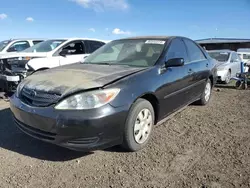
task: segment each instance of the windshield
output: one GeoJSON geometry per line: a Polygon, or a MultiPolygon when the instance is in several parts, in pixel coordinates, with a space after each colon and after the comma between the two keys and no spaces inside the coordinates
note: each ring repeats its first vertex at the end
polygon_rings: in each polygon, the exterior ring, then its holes
{"type": "Polygon", "coordinates": [[[228,61],[230,54],[229,52],[209,52],[208,54],[213,58],[220,62],[224,62],[228,61]]]}
{"type": "Polygon", "coordinates": [[[66,41],[67,40],[46,40],[48,41],[41,42],[23,51],[24,52],[49,52],[53,50],[57,47],[62,43],[66,41]]]}
{"type": "Polygon", "coordinates": [[[123,39],[125,40],[121,40],[113,41],[103,46],[89,56],[85,59],[84,63],[97,64],[108,64],[110,65],[115,64],[133,66],[145,67],[152,66],[154,65],[160,56],[164,48],[165,41],[158,40],[134,39],[135,40],[129,39],[123,39]]]}
{"type": "Polygon", "coordinates": [[[3,49],[12,41],[8,40],[4,40],[6,41],[1,41],[0,44],[0,52],[4,50],[3,49]]]}

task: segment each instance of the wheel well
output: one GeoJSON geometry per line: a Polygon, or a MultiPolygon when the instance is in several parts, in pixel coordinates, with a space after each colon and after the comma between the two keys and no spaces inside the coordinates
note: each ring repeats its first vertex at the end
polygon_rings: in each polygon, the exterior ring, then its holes
{"type": "Polygon", "coordinates": [[[209,78],[213,87],[214,84],[214,80],[212,74],[209,78]]]}
{"type": "Polygon", "coordinates": [[[155,95],[151,94],[146,94],[140,97],[140,98],[144,99],[150,102],[153,107],[155,115],[155,123],[154,121],[155,125],[158,121],[159,109],[159,102],[155,95]]]}
{"type": "Polygon", "coordinates": [[[44,71],[42,70],[50,69],[48,68],[44,67],[46,68],[41,68],[36,70],[35,72],[40,71],[44,71]]]}
{"type": "Polygon", "coordinates": [[[38,69],[30,73],[30,75],[31,75],[39,71],[41,71],[49,69],[50,68],[41,68],[39,69],[38,69]]]}

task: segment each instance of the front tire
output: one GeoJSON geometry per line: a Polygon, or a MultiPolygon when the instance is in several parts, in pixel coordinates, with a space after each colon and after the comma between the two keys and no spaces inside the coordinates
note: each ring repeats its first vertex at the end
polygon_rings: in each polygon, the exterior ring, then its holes
{"type": "Polygon", "coordinates": [[[122,145],[126,150],[134,152],[140,150],[146,146],[151,136],[155,118],[154,114],[154,110],[150,102],[144,99],[138,99],[132,106],[129,112],[124,129],[123,143],[122,145]]]}
{"type": "Polygon", "coordinates": [[[200,100],[196,102],[198,103],[196,104],[202,105],[206,105],[210,100],[212,90],[212,86],[211,81],[209,78],[206,83],[205,87],[200,100]]]}
{"type": "Polygon", "coordinates": [[[224,83],[224,84],[228,84],[230,82],[231,78],[231,72],[232,71],[228,70],[224,83]]]}

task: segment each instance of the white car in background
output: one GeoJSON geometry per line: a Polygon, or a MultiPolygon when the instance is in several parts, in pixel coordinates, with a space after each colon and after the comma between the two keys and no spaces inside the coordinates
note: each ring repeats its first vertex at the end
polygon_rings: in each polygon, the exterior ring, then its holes
{"type": "Polygon", "coordinates": [[[250,65],[250,48],[241,48],[237,50],[238,55],[239,55],[244,63],[247,63],[247,65],[250,65]]]}
{"type": "Polygon", "coordinates": [[[217,60],[217,74],[218,78],[216,79],[220,82],[225,82],[223,83],[227,84],[230,82],[231,78],[235,77],[237,73],[240,73],[241,69],[241,63],[242,61],[238,54],[234,51],[228,50],[211,50],[206,52],[214,59],[217,60]]]}
{"type": "Polygon", "coordinates": [[[34,72],[65,65],[84,61],[84,58],[105,44],[105,42],[101,40],[96,39],[78,38],[72,38],[68,39],[53,39],[47,40],[29,48],[21,52],[3,56],[0,59],[0,82],[1,80],[5,83],[0,84],[0,88],[4,87],[4,90],[11,91],[15,90],[16,87],[19,82],[28,75],[34,72]]]}
{"type": "Polygon", "coordinates": [[[43,39],[12,39],[8,40],[0,41],[0,56],[4,55],[4,54],[12,52],[17,52],[22,51],[41,42],[45,40],[43,39]]]}

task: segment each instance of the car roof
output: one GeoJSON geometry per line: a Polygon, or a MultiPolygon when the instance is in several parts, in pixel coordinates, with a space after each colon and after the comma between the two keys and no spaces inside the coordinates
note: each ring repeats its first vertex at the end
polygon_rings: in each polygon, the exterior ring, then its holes
{"type": "Polygon", "coordinates": [[[69,41],[76,40],[92,40],[101,42],[105,42],[105,43],[108,41],[94,38],[53,38],[51,39],[47,39],[50,40],[65,40],[69,41]]]}
{"type": "Polygon", "coordinates": [[[240,48],[236,51],[239,52],[240,52],[247,53],[245,52],[250,53],[250,48],[240,48]]]}
{"type": "Polygon", "coordinates": [[[227,52],[229,53],[236,52],[228,49],[223,49],[221,50],[209,50],[206,52],[227,52]]]}
{"type": "Polygon", "coordinates": [[[118,39],[116,40],[133,40],[142,39],[146,39],[151,40],[149,39],[158,40],[167,40],[174,37],[178,37],[176,36],[138,36],[134,37],[130,37],[118,39]]]}
{"type": "Polygon", "coordinates": [[[52,38],[50,39],[46,38],[48,39],[42,38],[18,38],[16,39],[12,39],[2,40],[4,41],[8,41],[12,42],[13,41],[28,40],[44,40],[42,41],[51,40],[66,40],[70,41],[75,40],[92,40],[101,42],[105,42],[106,43],[110,41],[98,39],[92,38],[52,38]]]}
{"type": "Polygon", "coordinates": [[[46,40],[48,39],[40,38],[18,38],[14,39],[8,39],[4,41],[14,41],[27,40],[46,40]]]}

